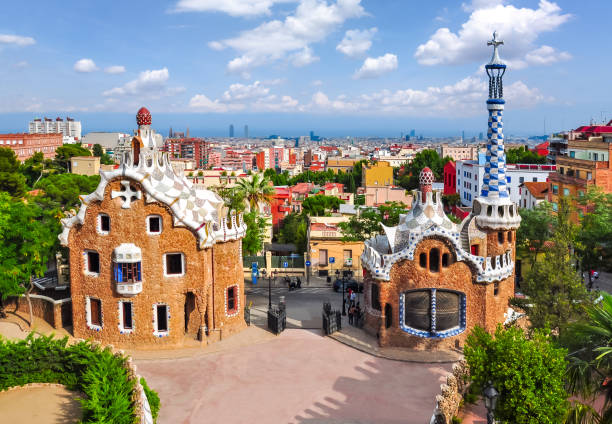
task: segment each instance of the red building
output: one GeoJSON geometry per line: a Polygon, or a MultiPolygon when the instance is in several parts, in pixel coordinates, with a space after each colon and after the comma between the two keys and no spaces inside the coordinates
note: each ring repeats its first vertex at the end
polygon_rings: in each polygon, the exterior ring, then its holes
{"type": "Polygon", "coordinates": [[[443,195],[457,194],[456,187],[456,163],[453,161],[449,161],[444,167],[444,186],[443,195]]]}
{"type": "Polygon", "coordinates": [[[274,198],[271,203],[270,207],[272,218],[273,230],[277,230],[279,224],[285,216],[287,216],[291,211],[291,187],[281,187],[277,186],[274,187],[275,191],[274,198]]]}
{"type": "Polygon", "coordinates": [[[45,158],[51,158],[55,157],[55,152],[57,148],[62,146],[63,142],[63,137],[62,133],[38,134],[16,133],[9,134],[0,134],[0,147],[9,148],[14,151],[18,159],[23,162],[37,152],[42,152],[45,158]]]}
{"type": "Polygon", "coordinates": [[[196,162],[196,167],[199,169],[207,169],[211,167],[211,164],[209,160],[210,147],[208,142],[201,138],[170,138],[165,140],[164,144],[163,151],[168,152],[171,158],[175,158],[194,159],[196,162]]]}
{"type": "Polygon", "coordinates": [[[537,145],[532,149],[529,150],[541,156],[547,156],[549,152],[549,144],[551,144],[547,141],[537,145]]]}

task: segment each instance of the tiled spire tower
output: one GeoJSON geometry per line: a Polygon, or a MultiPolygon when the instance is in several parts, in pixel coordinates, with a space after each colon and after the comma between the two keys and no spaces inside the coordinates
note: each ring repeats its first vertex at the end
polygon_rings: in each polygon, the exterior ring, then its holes
{"type": "Polygon", "coordinates": [[[484,66],[489,79],[489,97],[486,103],[489,112],[488,123],[488,134],[485,171],[482,189],[479,197],[474,202],[474,213],[477,217],[477,222],[482,228],[499,229],[504,228],[509,229],[518,228],[520,220],[516,206],[510,201],[507,183],[506,168],[506,157],[504,149],[503,122],[503,113],[505,101],[503,97],[503,76],[506,71],[506,66],[500,58],[498,49],[504,42],[498,39],[495,31],[493,37],[487,44],[493,47],[493,54],[490,62],[484,66]]]}

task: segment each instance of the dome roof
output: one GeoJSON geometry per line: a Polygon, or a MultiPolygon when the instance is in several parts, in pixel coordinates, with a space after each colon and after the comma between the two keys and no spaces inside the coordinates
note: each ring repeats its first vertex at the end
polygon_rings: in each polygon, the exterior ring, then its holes
{"type": "Polygon", "coordinates": [[[434,175],[432,171],[429,167],[424,167],[419,176],[419,182],[421,186],[430,185],[432,185],[434,181],[434,175]]]}
{"type": "Polygon", "coordinates": [[[138,126],[145,125],[151,125],[152,119],[151,120],[151,115],[148,109],[144,107],[141,107],[138,111],[136,117],[137,124],[138,126]]]}

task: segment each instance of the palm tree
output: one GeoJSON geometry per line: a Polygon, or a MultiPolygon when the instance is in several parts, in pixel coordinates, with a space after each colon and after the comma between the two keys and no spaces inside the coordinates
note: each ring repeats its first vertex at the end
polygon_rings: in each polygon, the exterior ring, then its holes
{"type": "Polygon", "coordinates": [[[274,187],[271,185],[271,181],[266,177],[259,174],[254,174],[252,179],[242,179],[237,182],[236,188],[244,197],[248,204],[251,211],[255,211],[260,203],[271,203],[272,200],[275,193],[274,187]]]}
{"type": "Polygon", "coordinates": [[[604,396],[604,404],[600,415],[590,406],[575,402],[572,413],[573,423],[612,423],[612,354],[612,301],[612,297],[609,293],[601,292],[601,301],[597,304],[589,305],[586,309],[588,320],[571,324],[561,342],[570,350],[567,358],[569,362],[567,374],[568,390],[570,394],[577,396],[588,401],[592,404],[595,399],[604,396]]]}

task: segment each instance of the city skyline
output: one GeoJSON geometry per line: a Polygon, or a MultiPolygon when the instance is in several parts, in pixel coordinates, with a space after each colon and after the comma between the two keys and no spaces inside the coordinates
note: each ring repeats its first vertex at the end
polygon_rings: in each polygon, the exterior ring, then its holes
{"type": "Polygon", "coordinates": [[[7,64],[0,73],[6,83],[0,108],[0,127],[6,131],[19,130],[17,116],[24,123],[36,116],[73,115],[83,121],[84,131],[123,129],[135,108],[145,105],[156,114],[156,129],[190,127],[195,135],[227,135],[228,124],[249,125],[252,136],[291,131],[292,136],[312,130],[333,136],[366,135],[396,136],[414,127],[437,136],[478,133],[485,129],[486,115],[482,109],[486,96],[484,80],[479,69],[491,56],[485,44],[494,29],[506,43],[502,53],[510,68],[506,90],[508,105],[506,117],[509,134],[529,135],[574,128],[593,119],[599,121],[612,117],[604,100],[607,94],[605,57],[597,56],[601,65],[589,67],[588,87],[584,85],[584,60],[605,49],[603,32],[606,2],[577,6],[569,1],[474,1],[462,5],[451,2],[415,5],[392,1],[381,3],[364,0],[237,1],[177,0],[173,2],[117,3],[112,7],[65,2],[61,16],[45,2],[13,3],[6,11],[7,23],[0,27],[0,56],[7,64]],[[55,13],[59,29],[47,24],[48,15],[55,13]],[[124,25],[133,18],[147,25],[124,25]]]}

